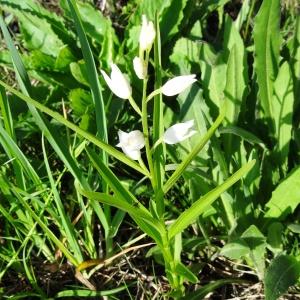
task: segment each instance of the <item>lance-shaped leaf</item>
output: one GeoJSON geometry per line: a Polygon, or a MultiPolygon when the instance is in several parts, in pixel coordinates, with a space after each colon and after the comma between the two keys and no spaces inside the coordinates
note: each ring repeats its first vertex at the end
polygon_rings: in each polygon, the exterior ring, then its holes
{"type": "Polygon", "coordinates": [[[257,77],[257,81],[259,89],[259,99],[263,112],[263,117],[269,122],[269,126],[274,130],[274,125],[272,120],[273,114],[273,107],[272,103],[273,99],[273,84],[277,75],[278,67],[280,43],[280,32],[279,28],[280,24],[280,0],[264,0],[255,19],[254,28],[254,40],[255,52],[254,61],[257,77]]]}
{"type": "Polygon", "coordinates": [[[252,160],[241,168],[224,182],[224,183],[214,189],[202,197],[198,200],[188,209],[181,214],[177,219],[169,228],[169,237],[170,239],[182,231],[196,220],[197,216],[198,218],[205,210],[210,205],[225,191],[235,183],[249,171],[251,170],[255,163],[255,160],[252,160]]]}

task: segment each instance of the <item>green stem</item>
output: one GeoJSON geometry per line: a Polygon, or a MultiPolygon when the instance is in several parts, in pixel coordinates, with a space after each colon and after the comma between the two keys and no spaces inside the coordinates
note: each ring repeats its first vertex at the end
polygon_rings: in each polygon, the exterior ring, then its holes
{"type": "Polygon", "coordinates": [[[163,243],[163,247],[162,251],[165,263],[166,273],[173,291],[175,294],[179,295],[183,295],[184,288],[180,279],[180,275],[177,274],[176,267],[176,263],[175,259],[174,254],[171,247],[171,243],[168,237],[168,233],[167,228],[166,229],[164,222],[163,225],[165,228],[165,235],[162,236],[163,243]]]}
{"type": "Polygon", "coordinates": [[[136,112],[141,116],[142,116],[142,113],[138,106],[134,100],[132,96],[130,96],[129,99],[128,99],[131,105],[136,112]]]}
{"type": "MultiPolygon", "coordinates": [[[[143,85],[142,106],[142,122],[143,132],[145,139],[145,141],[146,155],[150,171],[150,178],[153,188],[156,186],[154,176],[153,177],[154,173],[153,163],[150,145],[149,140],[148,116],[147,109],[147,95],[146,97],[147,89],[148,77],[146,77],[143,81],[143,85]]],[[[146,69],[148,69],[149,53],[149,51],[146,52],[146,57],[145,61],[146,69]]]]}

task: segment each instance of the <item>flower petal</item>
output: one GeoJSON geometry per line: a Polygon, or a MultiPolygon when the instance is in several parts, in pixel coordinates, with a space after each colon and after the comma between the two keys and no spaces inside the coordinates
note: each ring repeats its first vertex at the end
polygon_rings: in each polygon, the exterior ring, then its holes
{"type": "Polygon", "coordinates": [[[123,152],[129,157],[134,160],[138,160],[141,156],[140,150],[136,149],[134,149],[134,150],[123,147],[122,148],[123,152]]]}
{"type": "Polygon", "coordinates": [[[111,64],[111,68],[112,70],[111,75],[111,79],[114,85],[115,89],[117,93],[114,93],[119,97],[124,99],[128,99],[131,96],[132,92],[132,90],[128,80],[120,70],[117,65],[113,64],[111,64]]]}
{"type": "Polygon", "coordinates": [[[197,75],[193,74],[191,75],[184,75],[175,77],[166,82],[162,87],[162,93],[167,96],[173,96],[178,94],[182,92],[183,91],[197,80],[195,77],[197,75]]]}
{"type": "Polygon", "coordinates": [[[149,23],[145,15],[143,15],[142,18],[142,25],[139,38],[139,43],[140,49],[141,51],[150,50],[154,41],[156,33],[155,31],[153,22],[149,21],[149,23]]]}
{"type": "Polygon", "coordinates": [[[198,131],[193,130],[189,130],[193,127],[194,123],[194,120],[190,120],[185,122],[176,124],[172,126],[165,131],[164,136],[163,138],[165,143],[170,144],[175,144],[184,140],[190,137],[196,133],[198,131]]]}
{"type": "Polygon", "coordinates": [[[135,57],[133,60],[133,62],[134,70],[136,74],[139,79],[145,79],[146,75],[146,72],[143,61],[140,57],[135,57]]]}
{"type": "Polygon", "coordinates": [[[135,131],[131,131],[128,135],[128,140],[130,140],[130,147],[133,149],[142,149],[145,145],[145,141],[144,136],[142,132],[138,130],[133,130],[135,131]]]}

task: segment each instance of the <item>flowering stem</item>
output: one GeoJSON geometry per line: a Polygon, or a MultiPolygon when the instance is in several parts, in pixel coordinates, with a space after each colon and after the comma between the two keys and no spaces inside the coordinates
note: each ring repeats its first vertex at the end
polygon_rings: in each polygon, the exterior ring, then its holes
{"type": "MultiPolygon", "coordinates": [[[[148,77],[146,77],[143,81],[143,85],[142,106],[142,121],[143,133],[145,138],[145,142],[146,154],[151,176],[150,178],[152,186],[155,186],[154,177],[153,175],[154,173],[153,163],[149,141],[149,132],[148,125],[147,102],[147,98],[146,94],[147,90],[148,77]]],[[[148,49],[146,52],[145,65],[146,69],[148,69],[149,53],[148,49]]]]}
{"type": "Polygon", "coordinates": [[[157,147],[158,146],[162,143],[163,143],[163,138],[161,137],[162,138],[158,139],[152,147],[151,149],[151,153],[153,153],[157,147]]]}
{"type": "Polygon", "coordinates": [[[141,116],[142,116],[142,113],[138,106],[134,100],[132,96],[130,96],[129,99],[128,99],[131,105],[136,112],[141,116]]]}
{"type": "Polygon", "coordinates": [[[153,97],[161,93],[161,88],[160,88],[155,90],[151,93],[150,93],[146,100],[146,102],[148,102],[153,98],[155,98],[153,97]]]}

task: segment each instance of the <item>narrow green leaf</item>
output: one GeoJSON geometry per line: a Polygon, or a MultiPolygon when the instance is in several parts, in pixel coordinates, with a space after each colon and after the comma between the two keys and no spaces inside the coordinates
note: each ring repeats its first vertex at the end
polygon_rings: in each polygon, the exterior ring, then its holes
{"type": "Polygon", "coordinates": [[[259,146],[265,150],[266,150],[266,146],[265,146],[264,142],[251,132],[237,126],[232,125],[228,125],[228,126],[220,128],[219,131],[220,134],[233,134],[238,136],[251,144],[258,144],[259,146]]]}
{"type": "Polygon", "coordinates": [[[265,300],[276,300],[283,294],[287,291],[289,287],[297,283],[300,276],[300,263],[292,256],[282,255],[275,258],[271,263],[266,272],[264,281],[265,287],[265,300]]]}
{"type": "Polygon", "coordinates": [[[128,285],[124,285],[126,286],[121,286],[117,288],[109,290],[101,291],[80,290],[66,290],[59,292],[55,295],[55,299],[60,298],[69,297],[67,298],[74,297],[90,297],[109,296],[118,293],[127,289],[128,289],[128,285]]]}
{"type": "Polygon", "coordinates": [[[280,0],[264,0],[256,17],[254,23],[254,45],[255,49],[254,64],[257,76],[257,81],[259,89],[259,99],[263,112],[263,116],[268,123],[272,131],[274,130],[273,117],[273,84],[277,75],[278,67],[280,43],[280,0]]]}
{"type": "Polygon", "coordinates": [[[137,204],[142,206],[130,191],[126,189],[110,169],[109,167],[108,167],[100,160],[98,155],[90,148],[86,147],[86,151],[91,161],[96,169],[111,188],[116,195],[121,198],[125,200],[127,203],[132,204],[137,204]]]}
{"type": "Polygon", "coordinates": [[[42,182],[39,177],[34,168],[28,160],[27,158],[15,142],[8,134],[0,124],[0,140],[1,144],[4,148],[10,158],[15,158],[22,167],[22,168],[28,177],[32,182],[36,188],[36,189],[40,190],[42,187],[42,182]]]}
{"type": "Polygon", "coordinates": [[[14,94],[19,98],[29,104],[33,105],[41,111],[47,114],[62,124],[66,126],[75,132],[79,135],[83,137],[111,155],[134,169],[147,176],[150,175],[135,162],[122,153],[111,146],[101,141],[96,137],[89,133],[83,130],[71,122],[67,120],[60,114],[48,108],[42,104],[35,100],[21,93],[0,80],[0,84],[7,90],[14,94]]]}
{"type": "Polygon", "coordinates": [[[54,200],[56,204],[56,205],[63,229],[63,230],[66,234],[66,237],[72,251],[79,262],[83,262],[83,258],[74,229],[74,227],[71,222],[69,216],[65,210],[58,191],[51,171],[46,151],[45,147],[44,138],[42,140],[42,147],[45,165],[51,187],[51,192],[52,190],[54,200]]]}
{"type": "Polygon", "coordinates": [[[180,164],[168,180],[163,187],[163,193],[167,193],[169,190],[175,183],[189,165],[190,163],[201,150],[209,140],[210,138],[221,123],[224,118],[225,114],[225,112],[222,108],[220,114],[216,120],[212,125],[207,132],[192,150],[189,154],[180,164]]]}
{"type": "Polygon", "coordinates": [[[197,300],[204,299],[206,295],[221,287],[226,284],[230,285],[234,283],[238,284],[247,283],[247,281],[246,280],[231,278],[233,279],[220,279],[205,285],[202,287],[193,292],[189,293],[185,296],[179,299],[182,300],[197,300]]]}
{"type": "Polygon", "coordinates": [[[196,283],[198,282],[198,279],[196,275],[189,269],[180,262],[177,262],[176,265],[175,269],[178,274],[183,277],[190,282],[195,284],[196,283]]]}
{"type": "Polygon", "coordinates": [[[128,213],[144,232],[148,234],[151,238],[155,240],[160,247],[162,247],[162,241],[161,234],[164,229],[157,219],[154,219],[148,211],[135,206],[129,203],[123,198],[118,196],[114,197],[103,193],[94,192],[90,192],[77,187],[81,194],[90,199],[99,201],[104,204],[113,206],[124,211],[128,213]]]}
{"type": "Polygon", "coordinates": [[[62,252],[71,263],[76,267],[79,263],[77,260],[69,251],[65,246],[56,236],[48,227],[48,225],[44,223],[40,217],[34,212],[25,199],[24,195],[23,195],[21,190],[15,187],[12,187],[12,191],[14,194],[22,204],[26,210],[30,215],[40,226],[46,234],[50,240],[52,240],[55,244],[62,252]]]}
{"type": "MultiPolygon", "coordinates": [[[[68,0],[69,7],[74,20],[75,25],[80,42],[84,59],[86,64],[87,74],[91,90],[96,112],[97,133],[102,141],[107,142],[107,128],[105,112],[105,108],[104,104],[101,90],[96,68],[95,63],[92,52],[81,21],[80,13],[74,0],[68,0]]],[[[101,151],[101,156],[103,161],[107,164],[108,160],[107,155],[105,151],[101,151]]]]}
{"type": "Polygon", "coordinates": [[[250,170],[255,165],[255,159],[246,164],[230,177],[222,184],[211,191],[202,197],[198,200],[188,209],[181,214],[178,218],[169,228],[169,237],[170,239],[177,234],[181,232],[187,227],[194,222],[197,217],[202,214],[205,210],[210,205],[225,191],[235,183],[250,170]]]}

